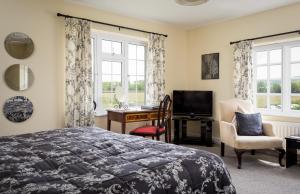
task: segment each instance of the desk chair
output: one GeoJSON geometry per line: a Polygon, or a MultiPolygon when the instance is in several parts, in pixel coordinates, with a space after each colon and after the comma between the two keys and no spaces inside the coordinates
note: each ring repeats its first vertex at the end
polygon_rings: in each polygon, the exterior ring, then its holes
{"type": "Polygon", "coordinates": [[[169,95],[166,95],[162,101],[161,100],[160,105],[158,111],[158,116],[157,125],[148,125],[136,128],[131,131],[130,132],[131,135],[144,136],[142,137],[151,136],[153,140],[155,136],[157,140],[160,140],[160,136],[163,134],[165,134],[165,141],[168,142],[168,131],[167,129],[171,126],[168,126],[168,120],[170,116],[170,114],[169,114],[172,101],[169,95]]]}

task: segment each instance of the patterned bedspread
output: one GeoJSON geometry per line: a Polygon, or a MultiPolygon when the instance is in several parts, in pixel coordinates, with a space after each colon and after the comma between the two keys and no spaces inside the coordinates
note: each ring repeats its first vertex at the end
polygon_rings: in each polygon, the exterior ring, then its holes
{"type": "Polygon", "coordinates": [[[178,193],[182,194],[187,193],[225,193],[236,193],[235,188],[232,184],[230,176],[222,160],[217,156],[208,152],[155,141],[139,137],[114,133],[98,128],[76,128],[72,129],[60,129],[16,136],[0,137],[0,193],[66,193],[75,194],[80,193],[139,194],[178,193]]]}

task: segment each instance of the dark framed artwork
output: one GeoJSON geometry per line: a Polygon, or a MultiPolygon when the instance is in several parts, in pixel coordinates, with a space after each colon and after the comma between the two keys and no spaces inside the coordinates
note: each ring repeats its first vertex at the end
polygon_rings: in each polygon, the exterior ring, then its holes
{"type": "Polygon", "coordinates": [[[6,118],[11,121],[14,122],[21,122],[25,121],[31,117],[33,113],[33,105],[31,101],[27,98],[23,96],[15,96],[13,97],[12,97],[7,100],[6,101],[3,108],[3,112],[6,118]]]}
{"type": "Polygon", "coordinates": [[[204,80],[215,79],[219,79],[219,53],[214,53],[210,54],[206,54],[202,55],[202,79],[204,80]]]}

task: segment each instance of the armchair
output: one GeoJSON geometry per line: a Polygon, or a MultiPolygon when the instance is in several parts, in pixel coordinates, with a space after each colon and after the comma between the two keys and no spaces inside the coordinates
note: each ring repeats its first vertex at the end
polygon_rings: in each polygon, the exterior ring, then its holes
{"type": "Polygon", "coordinates": [[[237,168],[240,169],[242,162],[242,154],[250,150],[253,156],[255,154],[255,150],[262,149],[274,149],[279,151],[279,162],[280,166],[283,166],[282,159],[285,155],[285,151],[282,146],[283,140],[280,138],[275,136],[273,132],[273,126],[269,123],[263,122],[263,136],[239,136],[237,132],[236,126],[232,122],[232,121],[238,108],[239,107],[249,112],[253,112],[253,107],[250,101],[235,99],[230,99],[232,100],[222,101],[219,103],[220,113],[219,121],[220,125],[221,150],[221,156],[224,157],[225,148],[225,144],[233,148],[237,156],[238,164],[237,168]]]}

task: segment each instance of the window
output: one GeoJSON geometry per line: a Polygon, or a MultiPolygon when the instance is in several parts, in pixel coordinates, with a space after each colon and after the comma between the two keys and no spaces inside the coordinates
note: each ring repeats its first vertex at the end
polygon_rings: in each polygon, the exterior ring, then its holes
{"type": "Polygon", "coordinates": [[[107,108],[113,108],[116,104],[115,91],[118,86],[121,86],[125,92],[125,103],[131,106],[138,106],[145,103],[145,71],[146,63],[145,58],[146,54],[145,51],[146,43],[138,40],[134,40],[120,36],[114,36],[103,34],[95,34],[92,39],[92,51],[93,55],[92,59],[94,66],[94,97],[97,105],[96,114],[98,115],[105,114],[107,108]]]}
{"type": "Polygon", "coordinates": [[[290,115],[300,115],[300,42],[294,42],[290,43],[285,43],[263,46],[254,48],[253,56],[254,72],[254,100],[257,108],[263,110],[261,111],[267,114],[290,115]]]}
{"type": "Polygon", "coordinates": [[[289,83],[291,95],[289,101],[290,99],[290,109],[293,110],[300,110],[300,44],[299,46],[291,47],[289,51],[290,51],[290,58],[289,62],[290,68],[290,74],[291,78],[289,83]]]}

